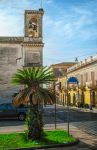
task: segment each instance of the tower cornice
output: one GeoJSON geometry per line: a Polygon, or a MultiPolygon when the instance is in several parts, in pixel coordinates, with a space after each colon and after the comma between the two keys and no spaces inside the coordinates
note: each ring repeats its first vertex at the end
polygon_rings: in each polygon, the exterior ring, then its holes
{"type": "Polygon", "coordinates": [[[44,10],[42,9],[38,9],[40,10],[25,10],[25,13],[28,14],[44,14],[44,10]]]}
{"type": "Polygon", "coordinates": [[[44,45],[44,43],[38,43],[26,42],[21,43],[25,46],[30,46],[41,47],[39,46],[43,47],[44,45]]]}

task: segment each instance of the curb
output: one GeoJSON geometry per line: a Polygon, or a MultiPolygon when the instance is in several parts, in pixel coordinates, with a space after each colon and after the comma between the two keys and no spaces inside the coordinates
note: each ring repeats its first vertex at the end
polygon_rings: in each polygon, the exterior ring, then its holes
{"type": "Polygon", "coordinates": [[[29,150],[42,149],[54,148],[65,147],[72,146],[77,144],[81,141],[79,139],[75,139],[75,141],[71,143],[57,144],[44,146],[37,147],[23,148],[12,148],[7,150],[29,150]]]}
{"type": "Polygon", "coordinates": [[[88,108],[89,109],[81,108],[72,107],[69,109],[74,110],[81,112],[86,112],[93,113],[97,113],[97,110],[91,110],[88,108]]]}

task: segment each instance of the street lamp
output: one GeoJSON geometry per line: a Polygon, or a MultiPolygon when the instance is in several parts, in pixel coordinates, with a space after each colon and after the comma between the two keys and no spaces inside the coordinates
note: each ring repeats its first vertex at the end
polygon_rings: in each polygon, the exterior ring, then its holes
{"type": "Polygon", "coordinates": [[[55,130],[56,128],[56,107],[57,109],[56,104],[56,86],[59,86],[60,89],[61,87],[60,88],[61,85],[59,81],[57,84],[55,80],[54,82],[54,89],[55,101],[55,130]]]}

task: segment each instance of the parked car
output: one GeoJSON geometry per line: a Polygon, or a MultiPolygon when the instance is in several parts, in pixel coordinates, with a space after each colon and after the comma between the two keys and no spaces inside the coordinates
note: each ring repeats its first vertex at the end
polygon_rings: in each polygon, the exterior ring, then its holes
{"type": "Polygon", "coordinates": [[[18,107],[13,106],[11,103],[4,103],[6,104],[1,104],[0,107],[0,118],[13,118],[17,117],[18,119],[22,121],[25,120],[28,109],[28,107],[27,106],[21,105],[18,107]]]}

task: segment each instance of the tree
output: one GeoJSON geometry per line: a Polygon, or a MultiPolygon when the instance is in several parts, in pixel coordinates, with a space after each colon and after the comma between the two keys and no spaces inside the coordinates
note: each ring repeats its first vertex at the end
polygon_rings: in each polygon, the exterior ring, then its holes
{"type": "Polygon", "coordinates": [[[33,68],[28,68],[18,69],[16,73],[12,76],[12,83],[21,85],[25,85],[25,88],[18,93],[14,99],[13,103],[16,107],[17,106],[21,104],[28,103],[29,101],[30,105],[30,109],[28,113],[27,121],[28,129],[28,138],[36,139],[40,139],[42,137],[43,133],[43,123],[42,114],[39,108],[40,105],[44,103],[45,104],[49,103],[50,104],[54,103],[55,101],[55,97],[54,93],[51,92],[47,89],[43,88],[43,84],[46,84],[54,81],[54,76],[52,71],[51,71],[46,67],[31,67],[33,68]]]}

